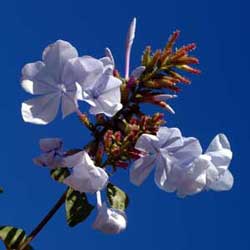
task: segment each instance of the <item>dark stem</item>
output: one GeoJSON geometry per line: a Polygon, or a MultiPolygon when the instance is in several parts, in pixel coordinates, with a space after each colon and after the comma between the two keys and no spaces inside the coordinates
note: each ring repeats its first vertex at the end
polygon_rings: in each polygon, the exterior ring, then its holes
{"type": "Polygon", "coordinates": [[[27,246],[40,232],[44,227],[50,220],[64,203],[66,198],[67,190],[66,190],[59,199],[53,207],[42,220],[29,235],[27,238],[27,240],[22,244],[18,250],[24,250],[27,246]]]}

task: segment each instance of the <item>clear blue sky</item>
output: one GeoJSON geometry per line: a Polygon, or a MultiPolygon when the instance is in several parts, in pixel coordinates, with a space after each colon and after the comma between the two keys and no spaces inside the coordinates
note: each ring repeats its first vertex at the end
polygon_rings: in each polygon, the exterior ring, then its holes
{"type": "MultiPolygon", "coordinates": [[[[94,212],[86,222],[72,229],[66,226],[63,209],[58,213],[33,243],[37,250],[99,249],[192,250],[221,250],[250,249],[249,226],[250,222],[249,185],[250,168],[249,163],[250,122],[249,113],[249,86],[250,54],[249,5],[247,0],[216,1],[212,0],[169,1],[165,0],[144,1],[120,0],[103,1],[65,0],[45,0],[41,1],[25,0],[8,0],[0,2],[0,25],[1,29],[0,48],[0,61],[1,81],[0,104],[1,123],[0,136],[1,140],[0,149],[1,168],[0,183],[5,188],[5,192],[0,198],[0,224],[9,224],[25,228],[28,233],[64,190],[64,186],[51,181],[46,170],[33,165],[31,159],[40,153],[37,143],[40,137],[60,137],[64,139],[66,148],[83,146],[88,140],[88,133],[79,123],[74,114],[63,121],[59,118],[49,126],[37,126],[23,123],[20,113],[20,103],[29,97],[21,88],[19,83],[21,67],[26,63],[35,61],[41,58],[41,53],[45,46],[58,39],[68,40],[79,49],[80,53],[101,57],[105,46],[111,47],[118,67],[122,72],[124,57],[124,37],[129,23],[135,15],[138,19],[137,33],[132,56],[132,64],[135,68],[139,63],[142,50],[149,44],[156,49],[164,45],[170,33],[178,28],[182,31],[180,44],[195,41],[199,47],[195,53],[200,59],[201,76],[192,78],[194,83],[185,89],[172,104],[176,111],[176,115],[167,115],[168,125],[180,127],[185,135],[198,137],[205,149],[214,135],[220,132],[226,133],[231,142],[234,156],[231,166],[231,170],[235,177],[235,184],[232,191],[222,193],[208,192],[184,199],[179,199],[173,194],[164,193],[155,186],[152,176],[140,189],[129,184],[127,172],[122,171],[114,181],[129,193],[131,202],[127,212],[129,221],[127,231],[117,236],[107,236],[91,229],[91,224],[95,216],[94,212]]],[[[4,248],[0,242],[0,249],[4,248]]]]}

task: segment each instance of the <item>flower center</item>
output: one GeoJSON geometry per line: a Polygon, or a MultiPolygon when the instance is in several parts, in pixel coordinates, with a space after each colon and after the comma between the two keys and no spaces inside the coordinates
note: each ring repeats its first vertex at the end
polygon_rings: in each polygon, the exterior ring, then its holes
{"type": "Polygon", "coordinates": [[[66,93],[67,92],[66,88],[64,84],[58,84],[58,86],[59,90],[63,93],[66,93]]]}

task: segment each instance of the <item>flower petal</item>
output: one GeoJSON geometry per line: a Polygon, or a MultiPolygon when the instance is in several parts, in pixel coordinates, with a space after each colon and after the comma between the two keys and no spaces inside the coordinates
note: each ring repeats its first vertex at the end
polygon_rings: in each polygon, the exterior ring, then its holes
{"type": "Polygon", "coordinates": [[[95,83],[99,77],[103,72],[104,68],[103,63],[99,60],[89,56],[85,56],[77,58],[76,58],[69,61],[72,65],[74,70],[74,74],[76,81],[80,84],[84,91],[88,88],[93,88],[95,85],[95,83]]]}
{"type": "Polygon", "coordinates": [[[168,174],[171,169],[171,159],[169,159],[166,155],[165,157],[161,155],[158,157],[157,158],[156,165],[156,169],[154,179],[157,186],[161,189],[165,190],[165,184],[168,178],[168,174]]]}
{"type": "Polygon", "coordinates": [[[135,161],[133,165],[130,169],[130,181],[135,185],[140,186],[145,180],[149,175],[153,168],[156,160],[156,157],[152,156],[144,156],[146,157],[142,157],[135,161]]]}
{"type": "Polygon", "coordinates": [[[159,131],[157,132],[157,136],[159,140],[158,144],[157,142],[157,147],[160,148],[166,148],[169,150],[174,150],[178,148],[183,145],[183,142],[182,135],[179,129],[177,128],[160,127],[159,131]]]}
{"type": "Polygon", "coordinates": [[[227,191],[231,189],[233,185],[234,181],[234,179],[230,171],[228,170],[226,170],[220,177],[217,181],[213,182],[209,185],[208,184],[208,188],[213,190],[216,191],[227,191]]]}
{"type": "Polygon", "coordinates": [[[29,63],[24,66],[22,70],[22,79],[21,84],[24,90],[29,93],[31,94],[38,95],[51,93],[55,91],[56,91],[56,89],[55,82],[53,78],[47,70],[44,63],[40,61],[38,61],[34,63],[29,63]]]}
{"type": "Polygon", "coordinates": [[[61,95],[58,93],[52,93],[54,94],[49,94],[31,99],[24,102],[23,101],[21,109],[23,120],[26,122],[28,122],[36,124],[45,125],[51,122],[56,116],[60,103],[61,95]]]}
{"type": "Polygon", "coordinates": [[[78,107],[77,101],[76,98],[76,93],[72,92],[67,92],[67,93],[62,95],[62,106],[61,106],[63,117],[64,118],[70,114],[75,112],[78,107]]]}
{"type": "Polygon", "coordinates": [[[154,154],[158,152],[158,148],[157,148],[153,145],[159,142],[159,138],[154,135],[148,134],[142,134],[138,139],[135,146],[136,149],[147,153],[154,154]]]}
{"type": "Polygon", "coordinates": [[[39,142],[40,148],[43,152],[48,152],[52,150],[58,150],[62,148],[63,142],[60,138],[43,138],[42,140],[41,138],[39,142]]]}
{"type": "Polygon", "coordinates": [[[202,155],[196,159],[190,166],[187,170],[186,172],[185,169],[180,170],[183,171],[182,176],[183,177],[178,180],[177,187],[177,195],[180,197],[184,197],[188,195],[193,195],[198,193],[202,191],[204,188],[206,184],[206,170],[210,165],[210,158],[204,155],[202,155]]]}
{"type": "MultiPolygon", "coordinates": [[[[94,115],[102,113],[109,117],[113,117],[120,109],[121,111],[122,105],[121,103],[114,103],[108,100],[106,100],[101,97],[96,100],[94,100],[95,107],[94,105],[90,108],[89,112],[94,115]]],[[[90,103],[91,100],[85,101],[89,103],[90,103]]]]}
{"type": "Polygon", "coordinates": [[[224,134],[218,134],[212,141],[209,146],[206,152],[207,155],[211,156],[211,160],[213,164],[217,167],[220,172],[223,173],[228,167],[231,161],[232,157],[232,150],[231,152],[230,144],[227,138],[224,134]]]}
{"type": "Polygon", "coordinates": [[[105,204],[104,202],[101,208],[100,207],[97,216],[92,226],[94,229],[102,231],[103,233],[112,234],[117,234],[126,229],[127,223],[126,216],[124,212],[117,209],[107,208],[106,202],[105,204]]]}
{"type": "Polygon", "coordinates": [[[89,192],[93,193],[104,188],[107,184],[108,180],[108,176],[106,172],[101,168],[94,165],[94,163],[87,153],[83,151],[74,155],[74,157],[71,156],[67,157],[66,158],[64,162],[65,164],[69,163],[69,157],[71,161],[70,165],[75,163],[78,165],[73,165],[72,171],[73,171],[71,175],[64,180],[65,184],[80,192],[89,192]]]}
{"type": "Polygon", "coordinates": [[[43,60],[51,74],[53,75],[54,79],[59,84],[62,79],[61,80],[61,75],[63,71],[65,63],[70,59],[77,57],[78,57],[78,53],[76,49],[68,42],[61,40],[57,40],[56,42],[46,47],[43,53],[43,60]]]}
{"type": "Polygon", "coordinates": [[[135,79],[138,79],[144,71],[146,68],[145,66],[140,66],[136,68],[132,71],[131,76],[132,77],[135,79]]]}
{"type": "Polygon", "coordinates": [[[202,149],[198,139],[191,137],[183,137],[183,146],[180,147],[172,151],[174,160],[173,159],[173,164],[175,164],[179,166],[186,166],[192,162],[195,158],[199,157],[202,153],[202,149]]]}

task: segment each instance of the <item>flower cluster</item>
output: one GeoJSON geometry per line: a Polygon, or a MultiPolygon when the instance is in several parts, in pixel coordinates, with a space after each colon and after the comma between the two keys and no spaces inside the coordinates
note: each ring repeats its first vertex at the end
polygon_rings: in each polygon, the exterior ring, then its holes
{"type": "Polygon", "coordinates": [[[136,185],[141,185],[155,166],[155,184],[161,189],[167,192],[175,192],[182,197],[195,194],[205,190],[211,189],[217,191],[223,191],[231,189],[233,182],[233,178],[228,168],[232,158],[232,152],[226,136],[222,134],[217,135],[212,141],[205,153],[202,155],[202,149],[198,139],[191,137],[183,137],[178,128],[173,128],[161,127],[157,133],[157,135],[143,134],[137,141],[135,148],[142,152],[142,157],[135,161],[130,171],[130,181],[136,185]]]}
{"type": "MultiPolygon", "coordinates": [[[[63,141],[58,138],[41,139],[40,144],[42,154],[34,159],[34,163],[40,166],[47,166],[51,171],[52,175],[69,187],[70,192],[74,191],[78,199],[78,208],[69,214],[71,220],[76,218],[77,223],[83,220],[91,212],[92,207],[87,200],[87,196],[95,194],[97,199],[97,216],[92,227],[105,233],[119,233],[125,229],[127,224],[127,218],[125,212],[128,202],[127,194],[117,187],[111,184],[112,176],[120,168],[128,170],[130,174],[130,181],[137,186],[141,185],[155,168],[155,183],[162,190],[169,192],[176,192],[179,197],[197,194],[205,190],[223,191],[231,189],[233,182],[233,177],[228,168],[232,157],[232,153],[227,137],[223,134],[218,134],[212,141],[207,150],[203,152],[199,140],[193,137],[184,137],[179,129],[166,127],[162,113],[156,113],[150,116],[143,111],[140,104],[149,103],[158,106],[174,114],[173,108],[167,103],[178,96],[174,95],[180,90],[179,83],[189,84],[190,82],[181,72],[187,72],[197,74],[201,72],[189,65],[198,64],[198,59],[188,54],[195,49],[195,44],[190,44],[174,50],[175,42],[179,36],[179,31],[174,32],[163,49],[152,53],[150,47],[145,48],[142,58],[142,63],[130,75],[129,70],[130,53],[135,35],[136,20],[134,19],[129,28],[126,45],[125,77],[122,77],[116,68],[113,56],[109,49],[105,49],[105,56],[99,59],[89,56],[79,56],[77,50],[68,42],[59,40],[47,47],[43,52],[42,61],[26,64],[22,71],[22,86],[28,93],[39,96],[24,102],[21,110],[24,121],[36,124],[48,124],[55,118],[60,105],[64,117],[74,112],[79,116],[80,120],[91,132],[93,139],[83,149],[63,151],[63,141]],[[85,101],[90,105],[89,114],[81,112],[78,101],[85,101]],[[108,203],[102,202],[101,193],[107,189],[108,203]],[[82,209],[84,216],[80,218],[78,212],[82,209]]],[[[77,199],[69,201],[74,205],[77,199]]]]}

